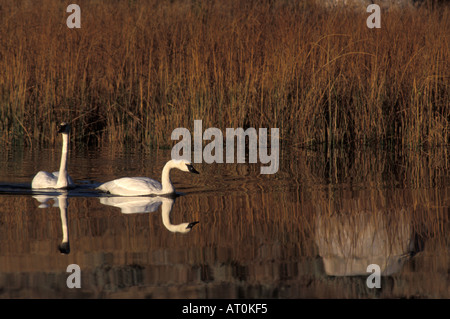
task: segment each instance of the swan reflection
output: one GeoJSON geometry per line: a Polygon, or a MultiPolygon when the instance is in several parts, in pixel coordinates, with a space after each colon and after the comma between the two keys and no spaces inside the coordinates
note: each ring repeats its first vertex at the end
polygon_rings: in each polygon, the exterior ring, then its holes
{"type": "Polygon", "coordinates": [[[69,254],[70,252],[69,236],[68,227],[67,210],[68,204],[67,191],[63,191],[58,194],[50,195],[36,195],[32,196],[41,204],[37,207],[41,208],[58,207],[60,210],[60,216],[61,220],[62,230],[63,237],[61,242],[58,246],[59,251],[63,254],[69,254]],[[49,203],[53,200],[53,204],[49,203]]]}
{"type": "Polygon", "coordinates": [[[377,264],[380,268],[382,276],[389,276],[400,271],[407,260],[417,253],[420,248],[412,227],[405,211],[401,210],[389,214],[380,210],[376,212],[352,211],[346,213],[332,214],[318,214],[316,221],[316,233],[315,240],[322,258],[326,274],[332,276],[368,276],[367,267],[371,264],[377,264]]]}
{"type": "Polygon", "coordinates": [[[159,196],[153,197],[136,196],[136,197],[100,197],[100,203],[106,205],[120,208],[123,214],[128,214],[143,213],[156,212],[161,205],[162,220],[165,227],[171,232],[186,233],[190,232],[194,225],[198,224],[198,221],[192,222],[188,222],[177,224],[172,224],[170,220],[170,215],[175,202],[175,198],[159,196]]]}

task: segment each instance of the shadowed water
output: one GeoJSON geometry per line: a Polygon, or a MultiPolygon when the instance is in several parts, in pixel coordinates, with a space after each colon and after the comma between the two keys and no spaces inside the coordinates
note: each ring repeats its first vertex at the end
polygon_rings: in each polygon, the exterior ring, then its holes
{"type": "Polygon", "coordinates": [[[259,164],[194,164],[200,175],[173,170],[171,179],[180,195],[176,198],[142,197],[126,198],[101,194],[91,188],[99,183],[125,176],[146,176],[160,180],[162,167],[170,157],[170,150],[164,150],[71,149],[69,156],[69,173],[80,187],[66,192],[35,192],[30,189],[31,179],[38,170],[56,171],[59,164],[59,150],[16,148],[4,151],[0,158],[0,297],[5,298],[367,298],[449,298],[449,202],[450,196],[448,155],[445,150],[427,153],[403,154],[382,151],[352,152],[319,152],[285,149],[280,152],[280,171],[274,175],[260,175],[259,164]],[[69,275],[66,271],[69,264],[78,264],[81,270],[81,288],[68,289],[66,282],[69,275]],[[381,288],[370,288],[366,285],[368,264],[379,264],[381,272],[381,288]]]}

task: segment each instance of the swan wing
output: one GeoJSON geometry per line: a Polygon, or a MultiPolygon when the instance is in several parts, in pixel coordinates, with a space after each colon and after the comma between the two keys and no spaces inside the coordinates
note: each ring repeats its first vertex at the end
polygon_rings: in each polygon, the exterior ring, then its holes
{"type": "Polygon", "coordinates": [[[39,171],[35,176],[32,181],[32,188],[51,188],[56,186],[57,181],[58,177],[51,173],[44,171],[39,171]]]}
{"type": "MultiPolygon", "coordinates": [[[[34,177],[31,184],[32,188],[39,189],[52,188],[56,188],[57,183],[59,175],[59,172],[55,172],[51,173],[44,171],[39,171],[34,177]]],[[[74,182],[70,176],[68,176],[68,185],[70,186],[74,186],[74,182]]]]}
{"type": "Polygon", "coordinates": [[[159,182],[149,178],[145,177],[126,177],[118,179],[103,184],[98,187],[98,189],[114,195],[131,196],[138,196],[143,195],[158,194],[162,190],[162,186],[159,182]]]}

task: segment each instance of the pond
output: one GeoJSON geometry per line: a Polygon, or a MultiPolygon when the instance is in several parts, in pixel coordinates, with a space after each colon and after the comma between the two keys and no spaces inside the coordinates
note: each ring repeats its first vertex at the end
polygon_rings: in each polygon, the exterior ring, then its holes
{"type": "Polygon", "coordinates": [[[280,167],[276,174],[260,175],[260,164],[194,164],[200,175],[172,170],[171,179],[180,196],[175,198],[147,197],[121,197],[102,194],[92,189],[92,185],[125,176],[146,176],[160,180],[162,167],[170,158],[170,150],[121,149],[112,147],[92,148],[72,147],[69,152],[68,171],[79,187],[65,192],[33,192],[30,187],[32,178],[38,170],[55,171],[59,168],[60,147],[38,149],[23,147],[4,149],[0,161],[0,298],[9,298],[307,298],[449,298],[450,237],[449,233],[450,173],[447,150],[405,153],[383,150],[319,151],[285,148],[280,151],[280,167]],[[79,265],[81,288],[68,288],[68,265],[79,265]],[[369,287],[370,265],[377,265],[381,273],[379,287],[369,287]],[[190,231],[183,231],[191,223],[190,231]]]}

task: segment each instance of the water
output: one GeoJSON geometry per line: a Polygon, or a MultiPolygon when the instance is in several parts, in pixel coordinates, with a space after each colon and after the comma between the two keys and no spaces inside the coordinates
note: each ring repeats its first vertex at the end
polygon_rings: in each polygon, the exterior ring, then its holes
{"type": "Polygon", "coordinates": [[[38,170],[56,171],[59,165],[60,150],[16,148],[3,150],[0,160],[0,298],[413,298],[449,298],[449,203],[450,199],[449,166],[446,150],[435,153],[400,154],[380,151],[330,153],[288,149],[281,151],[280,170],[276,175],[259,175],[259,164],[195,164],[200,175],[176,171],[172,172],[172,181],[182,196],[164,201],[145,197],[126,199],[101,195],[89,189],[89,185],[123,176],[148,176],[159,180],[162,168],[171,155],[169,150],[150,151],[106,148],[100,149],[71,148],[69,162],[69,174],[82,187],[67,193],[34,194],[30,189],[31,179],[38,170]],[[81,270],[81,288],[68,289],[66,281],[71,273],[65,271],[70,264],[78,264],[81,270]],[[368,288],[368,264],[378,264],[382,273],[379,288],[368,288]],[[189,233],[179,233],[175,225],[199,221],[189,233]],[[70,243],[61,252],[59,248],[65,233],[70,243]]]}

